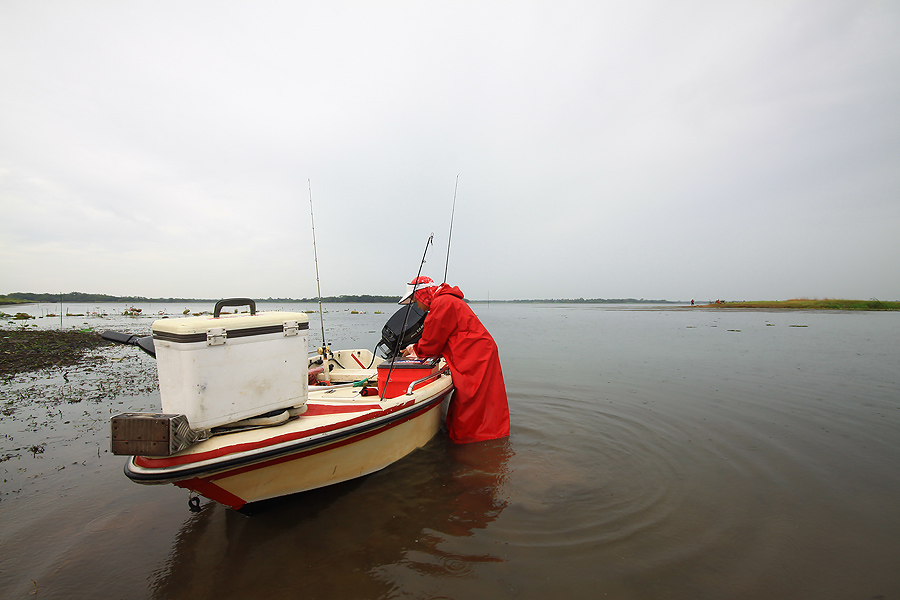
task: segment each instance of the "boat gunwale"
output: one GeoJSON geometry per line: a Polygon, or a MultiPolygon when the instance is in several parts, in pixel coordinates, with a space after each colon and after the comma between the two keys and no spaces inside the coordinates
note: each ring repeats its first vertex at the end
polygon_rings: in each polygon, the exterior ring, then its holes
{"type": "Polygon", "coordinates": [[[285,441],[270,447],[257,448],[205,459],[196,462],[156,467],[146,467],[134,463],[138,456],[131,456],[124,466],[125,475],[134,482],[145,484],[165,484],[200,477],[208,477],[239,468],[316,448],[320,446],[328,446],[370,431],[392,425],[396,422],[410,419],[442,402],[447,395],[453,393],[455,389],[451,382],[447,387],[426,400],[416,402],[375,418],[311,436],[285,441]]]}

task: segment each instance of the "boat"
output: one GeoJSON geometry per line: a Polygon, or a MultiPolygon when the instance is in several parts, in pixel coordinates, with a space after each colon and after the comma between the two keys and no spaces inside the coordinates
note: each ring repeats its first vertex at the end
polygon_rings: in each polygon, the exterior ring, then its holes
{"type": "MultiPolygon", "coordinates": [[[[111,445],[114,454],[128,455],[124,475],[139,484],[172,484],[232,508],[241,509],[251,503],[310,490],[361,477],[387,467],[427,443],[439,431],[454,390],[449,370],[442,359],[407,359],[394,355],[380,356],[367,349],[331,350],[326,344],[310,356],[306,351],[308,323],[303,313],[257,313],[252,299],[229,299],[218,302],[213,316],[155,321],[151,340],[106,331],[105,338],[138,346],[157,357],[163,413],[125,413],[111,418],[111,445]],[[250,302],[250,316],[221,315],[220,307],[250,302]]],[[[403,307],[386,325],[378,348],[399,347],[416,328],[421,335],[421,319],[417,315],[399,332],[397,325],[403,307]]],[[[199,498],[190,497],[191,508],[199,507],[199,498]]]]}

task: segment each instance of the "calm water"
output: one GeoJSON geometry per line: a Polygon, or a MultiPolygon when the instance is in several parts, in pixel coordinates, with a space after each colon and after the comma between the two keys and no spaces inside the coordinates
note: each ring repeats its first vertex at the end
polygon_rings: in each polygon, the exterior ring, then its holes
{"type": "MultiPolygon", "coordinates": [[[[368,478],[263,504],[249,517],[206,501],[198,514],[189,513],[184,489],[133,485],[122,473],[123,458],[108,455],[107,417],[123,410],[156,408],[157,392],[125,397],[78,382],[74,374],[4,384],[2,433],[3,455],[16,455],[0,463],[0,597],[89,598],[614,598],[900,598],[900,313],[740,312],[693,309],[491,304],[474,307],[499,344],[510,401],[513,434],[505,441],[454,447],[443,434],[406,459],[368,478]],[[80,384],[88,397],[71,402],[80,384]],[[26,450],[40,441],[43,453],[26,450]]],[[[334,346],[373,347],[393,306],[360,305],[356,316],[334,304],[325,324],[334,346]]],[[[111,349],[109,366],[140,382],[153,361],[132,348],[111,349]]],[[[150,321],[114,317],[92,326],[148,331],[150,321]]],[[[311,341],[319,343],[318,317],[311,314],[311,341]]],[[[101,368],[80,377],[103,377],[101,368]]],[[[64,326],[81,325],[73,316],[64,326]]]]}

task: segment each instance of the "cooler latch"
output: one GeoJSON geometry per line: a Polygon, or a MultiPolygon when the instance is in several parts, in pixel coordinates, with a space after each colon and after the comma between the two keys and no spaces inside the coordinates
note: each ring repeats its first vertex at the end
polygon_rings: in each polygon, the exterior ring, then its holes
{"type": "Polygon", "coordinates": [[[226,343],[227,335],[225,328],[212,328],[207,331],[207,346],[223,345],[226,343]]]}
{"type": "Polygon", "coordinates": [[[298,321],[285,321],[283,324],[283,332],[285,337],[295,336],[299,334],[300,327],[298,321]]]}

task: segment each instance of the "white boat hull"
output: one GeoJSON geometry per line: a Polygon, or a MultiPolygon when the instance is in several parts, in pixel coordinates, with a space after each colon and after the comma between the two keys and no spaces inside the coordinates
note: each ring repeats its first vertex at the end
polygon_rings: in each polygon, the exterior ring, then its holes
{"type": "Polygon", "coordinates": [[[248,503],[310,490],[360,477],[382,469],[427,443],[439,430],[443,421],[442,403],[448,401],[454,389],[449,375],[444,375],[409,394],[392,399],[358,398],[358,392],[347,388],[309,392],[308,413],[284,425],[213,437],[181,453],[166,458],[131,457],[125,468],[126,475],[138,483],[155,484],[172,483],[236,509],[248,503]]]}

